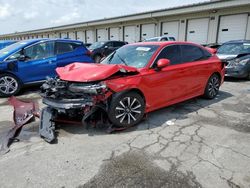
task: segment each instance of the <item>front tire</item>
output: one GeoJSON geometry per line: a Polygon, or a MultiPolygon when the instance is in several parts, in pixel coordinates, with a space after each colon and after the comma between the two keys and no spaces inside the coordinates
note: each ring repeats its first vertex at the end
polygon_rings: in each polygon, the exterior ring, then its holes
{"type": "Polygon", "coordinates": [[[130,127],[135,125],[139,123],[142,119],[144,115],[145,107],[145,102],[142,96],[135,92],[127,92],[125,93],[118,93],[113,96],[110,103],[108,115],[110,120],[116,127],[123,128],[130,127]]]}
{"type": "Polygon", "coordinates": [[[4,74],[0,75],[0,96],[5,97],[9,97],[15,95],[19,92],[21,88],[21,84],[19,80],[14,76],[10,74],[4,74]]]}
{"type": "Polygon", "coordinates": [[[213,74],[209,79],[207,84],[206,87],[204,95],[207,99],[214,99],[217,95],[219,91],[220,85],[220,79],[218,75],[217,74],[213,74]]]}

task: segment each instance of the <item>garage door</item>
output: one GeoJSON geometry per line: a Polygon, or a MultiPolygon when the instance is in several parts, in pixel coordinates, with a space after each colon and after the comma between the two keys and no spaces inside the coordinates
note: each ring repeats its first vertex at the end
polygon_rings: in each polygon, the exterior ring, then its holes
{"type": "Polygon", "coordinates": [[[119,40],[119,30],[121,29],[117,28],[110,28],[109,37],[110,40],[119,40]]]}
{"type": "Polygon", "coordinates": [[[67,33],[68,32],[62,32],[61,34],[61,38],[64,39],[68,38],[67,33]]]}
{"type": "Polygon", "coordinates": [[[97,29],[97,41],[106,41],[107,39],[107,30],[105,29],[97,29]]]}
{"type": "Polygon", "coordinates": [[[75,40],[76,38],[75,32],[69,32],[69,39],[75,40]]]}
{"type": "Polygon", "coordinates": [[[203,18],[201,19],[196,19],[188,20],[187,37],[187,41],[188,41],[200,44],[206,44],[207,42],[208,36],[209,18],[203,18]]]}
{"type": "Polygon", "coordinates": [[[124,29],[124,40],[129,43],[133,43],[136,42],[136,26],[125,26],[124,29]]]}
{"type": "Polygon", "coordinates": [[[247,28],[248,14],[241,14],[239,15],[221,16],[220,21],[218,37],[218,43],[221,43],[233,40],[245,39],[246,32],[247,28]]]}
{"type": "Polygon", "coordinates": [[[85,32],[83,31],[77,31],[77,40],[84,42],[85,42],[85,32]]]}
{"type": "Polygon", "coordinates": [[[54,38],[59,38],[59,33],[56,33],[54,34],[53,35],[54,38]]]}
{"type": "Polygon", "coordinates": [[[94,38],[94,31],[90,30],[89,30],[87,31],[86,32],[86,38],[87,36],[86,41],[88,43],[93,43],[95,41],[94,38]]]}
{"type": "Polygon", "coordinates": [[[179,32],[179,23],[178,21],[175,21],[171,22],[166,22],[162,23],[162,35],[166,35],[170,36],[175,37],[176,40],[178,40],[179,32]]]}
{"type": "Polygon", "coordinates": [[[143,40],[155,37],[155,24],[144,24],[146,25],[142,25],[141,28],[141,39],[143,42],[143,40]]]}

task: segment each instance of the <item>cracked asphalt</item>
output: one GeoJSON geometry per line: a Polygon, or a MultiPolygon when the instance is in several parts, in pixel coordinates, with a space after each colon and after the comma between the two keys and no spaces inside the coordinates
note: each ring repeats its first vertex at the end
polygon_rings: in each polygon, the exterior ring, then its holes
{"type": "MultiPolygon", "coordinates": [[[[92,128],[86,129],[78,125],[65,125],[60,128],[57,143],[52,145],[45,142],[38,136],[38,120],[26,126],[19,137],[20,141],[12,144],[9,153],[0,157],[0,187],[84,187],[166,187],[187,188],[191,187],[220,188],[237,188],[250,187],[250,81],[231,79],[224,83],[217,98],[213,100],[208,100],[201,98],[197,98],[150,113],[147,119],[134,128],[113,134],[107,134],[104,128],[92,128]]],[[[6,99],[0,99],[0,136],[4,134],[12,124],[12,108],[7,105],[6,99]]],[[[27,100],[31,99],[39,102],[42,108],[41,99],[36,89],[30,88],[17,98],[27,100]]]]}

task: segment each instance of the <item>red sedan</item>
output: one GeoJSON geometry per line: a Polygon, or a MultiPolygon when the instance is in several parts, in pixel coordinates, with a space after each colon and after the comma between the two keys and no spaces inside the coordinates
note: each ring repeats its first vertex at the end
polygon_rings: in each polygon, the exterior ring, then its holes
{"type": "MultiPolygon", "coordinates": [[[[224,79],[225,70],[224,65],[216,56],[200,45],[184,42],[176,42],[157,42],[137,43],[124,46],[111,54],[99,64],[85,64],[75,63],[62,68],[57,69],[59,79],[49,79],[42,87],[43,101],[48,107],[43,110],[42,117],[42,123],[44,118],[52,120],[56,117],[63,115],[74,119],[80,119],[85,122],[101,119],[105,113],[107,116],[107,121],[118,127],[127,127],[135,125],[141,121],[145,113],[202,95],[209,99],[215,98],[224,79]]],[[[40,134],[45,137],[49,135],[45,130],[46,126],[43,122],[40,128],[40,134]]]]}

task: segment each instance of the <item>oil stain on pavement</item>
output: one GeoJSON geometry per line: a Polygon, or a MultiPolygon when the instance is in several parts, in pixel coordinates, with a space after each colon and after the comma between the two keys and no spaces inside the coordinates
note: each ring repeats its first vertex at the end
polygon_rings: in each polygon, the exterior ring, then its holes
{"type": "Polygon", "coordinates": [[[188,172],[184,173],[178,170],[173,164],[168,172],[155,165],[146,154],[140,151],[130,151],[119,156],[112,158],[104,163],[97,175],[93,177],[90,181],[85,184],[78,187],[79,188],[100,187],[104,188],[117,187],[147,187],[156,188],[160,187],[179,188],[198,188],[202,187],[200,183],[196,181],[196,178],[192,172],[188,172]]]}

